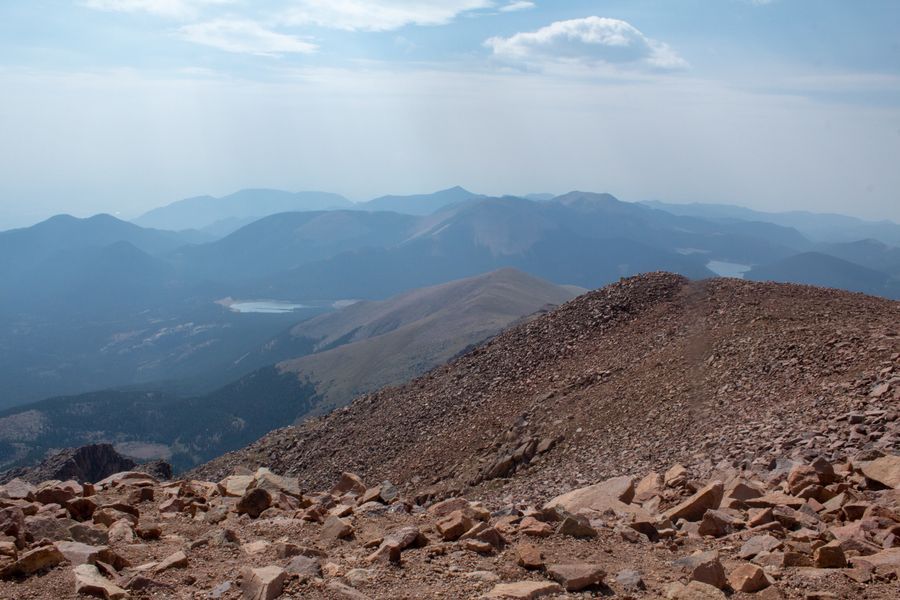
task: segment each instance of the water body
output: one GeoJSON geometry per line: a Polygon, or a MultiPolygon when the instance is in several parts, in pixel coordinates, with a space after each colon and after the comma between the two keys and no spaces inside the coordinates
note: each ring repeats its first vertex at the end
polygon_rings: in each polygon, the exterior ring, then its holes
{"type": "Polygon", "coordinates": [[[744,264],[722,261],[709,261],[706,265],[706,267],[717,275],[723,277],[737,278],[742,279],[745,273],[750,270],[753,266],[744,264]]]}
{"type": "Polygon", "coordinates": [[[230,310],[240,313],[284,314],[310,307],[302,304],[280,301],[264,301],[243,301],[231,303],[229,306],[230,310]]]}

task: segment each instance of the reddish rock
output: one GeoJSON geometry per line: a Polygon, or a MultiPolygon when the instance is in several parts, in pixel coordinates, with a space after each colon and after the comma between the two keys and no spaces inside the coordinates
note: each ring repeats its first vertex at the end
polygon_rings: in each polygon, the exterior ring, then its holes
{"type": "Polygon", "coordinates": [[[522,534],[533,537],[547,537],[553,534],[553,529],[551,525],[547,523],[538,520],[533,517],[526,517],[519,523],[519,530],[522,534]]]}
{"type": "Polygon", "coordinates": [[[590,524],[586,517],[579,515],[569,515],[559,524],[556,530],[556,534],[579,538],[592,538],[597,537],[598,533],[590,524]]]}
{"type": "Polygon", "coordinates": [[[458,539],[473,526],[473,520],[460,510],[458,510],[439,520],[436,525],[437,530],[445,541],[454,541],[458,539]]]}
{"type": "Polygon", "coordinates": [[[586,563],[574,563],[572,564],[556,564],[547,566],[547,573],[551,578],[560,583],[566,591],[579,591],[590,586],[596,585],[602,582],[605,576],[605,572],[599,565],[586,563]]]}
{"type": "Polygon", "coordinates": [[[343,472],[339,481],[331,490],[331,495],[338,497],[348,493],[358,496],[364,494],[367,488],[361,479],[357,475],[347,472],[343,472]]]}
{"type": "Polygon", "coordinates": [[[814,553],[814,563],[817,568],[845,568],[848,564],[843,550],[839,541],[833,541],[816,549],[814,553]]]}
{"type": "Polygon", "coordinates": [[[544,559],[543,555],[538,547],[532,544],[523,543],[516,546],[515,551],[518,565],[528,570],[539,570],[544,568],[544,559]]]}
{"type": "Polygon", "coordinates": [[[272,505],[272,496],[268,490],[260,488],[254,488],[246,491],[234,508],[238,514],[246,514],[253,518],[257,518],[267,509],[272,505]]]}
{"type": "Polygon", "coordinates": [[[557,583],[547,582],[523,581],[525,582],[505,583],[496,585],[493,589],[484,596],[485,599],[522,600],[531,600],[542,597],[560,593],[564,591],[557,583]]]}
{"type": "Polygon", "coordinates": [[[351,537],[353,533],[353,525],[348,521],[339,517],[332,516],[325,521],[320,534],[323,540],[331,542],[351,537]]]}
{"type": "Polygon", "coordinates": [[[889,455],[861,465],[861,472],[869,479],[875,481],[889,488],[900,489],[900,455],[889,455]]]}
{"type": "Polygon", "coordinates": [[[738,592],[749,593],[754,593],[766,588],[770,585],[763,570],[758,566],[751,564],[744,564],[731,571],[728,577],[728,582],[732,589],[738,592]]]}
{"type": "Polygon", "coordinates": [[[747,540],[741,547],[739,553],[740,558],[745,559],[750,559],[762,552],[770,552],[782,547],[783,543],[776,538],[770,535],[764,535],[760,536],[755,536],[747,540]]]}
{"type": "Polygon", "coordinates": [[[155,573],[159,573],[176,568],[186,568],[188,565],[188,559],[184,552],[178,551],[163,559],[154,569],[155,573]]]}
{"type": "Polygon", "coordinates": [[[128,597],[128,592],[102,576],[97,567],[91,564],[84,563],[76,566],[74,570],[75,582],[75,593],[81,595],[93,596],[110,600],[121,600],[128,597]]]}
{"type": "Polygon", "coordinates": [[[259,568],[247,568],[243,570],[242,596],[244,600],[273,600],[282,595],[287,577],[285,570],[277,566],[270,566],[259,568]]]}
{"type": "Polygon", "coordinates": [[[15,562],[0,569],[0,579],[6,579],[17,576],[27,576],[44,569],[51,568],[67,560],[58,549],[52,545],[39,547],[19,554],[18,558],[15,562]]]}
{"type": "Polygon", "coordinates": [[[700,521],[707,510],[718,508],[722,500],[724,492],[724,484],[720,481],[714,481],[701,489],[692,496],[664,513],[663,517],[673,521],[680,519],[691,521],[700,521]]]}
{"type": "Polygon", "coordinates": [[[699,582],[710,585],[716,588],[720,588],[724,587],[726,580],[725,570],[721,563],[717,552],[711,551],[706,552],[698,551],[689,556],[676,560],[673,564],[684,572],[688,574],[690,580],[699,582]]]}

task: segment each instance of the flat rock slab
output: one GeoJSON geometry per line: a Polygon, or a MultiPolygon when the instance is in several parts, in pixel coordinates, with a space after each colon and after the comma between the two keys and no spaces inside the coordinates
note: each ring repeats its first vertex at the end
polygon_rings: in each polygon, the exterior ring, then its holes
{"type": "Polygon", "coordinates": [[[894,455],[889,455],[861,465],[861,469],[864,475],[868,478],[891,488],[900,489],[900,456],[894,455]]]}
{"type": "Polygon", "coordinates": [[[570,513],[600,514],[610,510],[615,512],[629,514],[637,517],[649,519],[650,515],[642,507],[629,504],[635,495],[634,480],[629,477],[618,477],[590,486],[574,490],[553,499],[544,505],[544,509],[561,508],[570,513]]]}
{"type": "Polygon", "coordinates": [[[680,583],[672,584],[665,595],[668,600],[726,600],[726,595],[720,590],[710,585],[696,581],[691,581],[687,586],[680,583]]]}
{"type": "Polygon", "coordinates": [[[664,517],[674,521],[678,519],[682,519],[690,521],[700,521],[707,510],[719,508],[721,502],[724,494],[724,484],[720,481],[714,481],[703,488],[689,498],[664,513],[664,517]]]}
{"type": "Polygon", "coordinates": [[[563,592],[563,588],[556,583],[548,582],[544,582],[524,581],[526,582],[506,583],[497,585],[487,594],[482,597],[486,599],[498,599],[529,600],[563,592]]]}
{"type": "Polygon", "coordinates": [[[154,571],[158,573],[174,568],[184,568],[188,566],[188,559],[184,552],[178,551],[164,559],[157,565],[155,566],[154,571]]]}
{"type": "Polygon", "coordinates": [[[580,563],[575,564],[556,564],[547,566],[547,574],[553,579],[561,584],[566,591],[579,591],[590,586],[596,585],[602,582],[605,575],[604,571],[598,564],[580,563]]]}
{"type": "Polygon", "coordinates": [[[92,596],[102,598],[109,600],[118,600],[126,598],[129,595],[127,591],[119,587],[101,575],[98,569],[94,565],[88,564],[82,564],[75,567],[74,571],[75,579],[75,590],[76,594],[92,596]]]}

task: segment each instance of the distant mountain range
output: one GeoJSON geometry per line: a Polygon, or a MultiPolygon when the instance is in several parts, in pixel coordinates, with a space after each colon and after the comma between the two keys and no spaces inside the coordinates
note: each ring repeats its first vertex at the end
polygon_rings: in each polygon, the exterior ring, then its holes
{"type": "Polygon", "coordinates": [[[32,462],[51,448],[81,445],[97,439],[118,444],[122,453],[136,453],[141,459],[158,452],[182,469],[247,444],[274,428],[287,425],[306,415],[349,403],[357,393],[403,382],[426,371],[527,316],[558,305],[574,297],[580,290],[560,287],[510,269],[420,290],[379,302],[362,302],[299,324],[272,338],[256,344],[249,361],[255,364],[281,364],[261,368],[217,390],[199,396],[183,398],[165,390],[110,390],[47,400],[0,412],[0,467],[32,462]]]}
{"type": "Polygon", "coordinates": [[[468,191],[459,186],[430,194],[399,196],[392,195],[380,197],[365,203],[361,203],[358,207],[371,211],[388,211],[416,215],[428,215],[451,205],[486,197],[468,191]]]}
{"type": "Polygon", "coordinates": [[[854,217],[839,214],[815,213],[806,211],[764,212],[731,205],[692,203],[688,204],[679,204],[650,201],[643,204],[675,214],[725,221],[753,221],[771,223],[795,229],[813,241],[826,243],[841,242],[853,242],[864,239],[876,239],[894,246],[900,245],[900,225],[889,221],[867,221],[854,217]]]}
{"type": "Polygon", "coordinates": [[[264,189],[246,189],[220,198],[205,196],[184,199],[151,211],[135,219],[135,223],[143,227],[174,230],[196,229],[200,230],[207,228],[215,229],[229,223],[240,225],[275,213],[353,208],[353,203],[340,195],[323,192],[292,192],[264,189]]]}
{"type": "Polygon", "coordinates": [[[581,293],[641,272],[666,270],[697,279],[712,277],[716,271],[741,272],[749,279],[805,283],[900,298],[900,248],[891,242],[897,226],[829,215],[770,215],[737,208],[626,203],[609,195],[574,191],[560,196],[486,197],[454,187],[434,194],[384,197],[356,205],[335,194],[247,190],[220,199],[195,197],[149,213],[138,221],[171,229],[149,228],[101,214],[84,220],[62,215],[28,228],[0,232],[0,390],[0,465],[28,464],[54,448],[104,441],[137,458],[166,455],[181,469],[247,444],[272,429],[342,406],[360,394],[409,380],[520,321],[581,293]]]}
{"type": "Polygon", "coordinates": [[[282,340],[292,351],[282,356],[262,356],[257,350],[262,342],[277,338],[300,321],[332,310],[336,301],[380,300],[412,290],[511,267],[555,284],[594,288],[638,272],[665,270],[701,279],[722,272],[748,272],[748,277],[802,281],[895,297],[900,269],[900,250],[888,241],[897,225],[824,215],[770,215],[733,207],[626,203],[606,194],[576,192],[555,196],[489,198],[456,187],[433,194],[385,197],[356,205],[334,194],[248,190],[218,199],[207,197],[182,201],[149,214],[141,222],[165,223],[179,232],[146,228],[102,214],[85,220],[61,215],[29,228],[0,232],[0,276],[6,291],[0,296],[0,385],[5,390],[0,406],[118,386],[149,385],[186,397],[206,394],[253,371],[305,353],[303,337],[282,340]],[[243,300],[282,300],[304,307],[282,314],[239,314],[229,307],[243,300]],[[802,233],[843,226],[848,230],[823,242],[802,233]],[[221,238],[207,228],[241,226],[221,238]],[[839,242],[849,231],[867,235],[849,242],[839,242]],[[255,213],[288,209],[293,210],[256,218],[255,213]],[[822,267],[828,256],[846,262],[822,267]]]}
{"type": "Polygon", "coordinates": [[[314,191],[294,192],[266,189],[247,189],[222,197],[203,196],[185,199],[150,211],[135,219],[134,223],[143,227],[177,231],[184,230],[197,230],[195,236],[223,237],[258,219],[280,213],[339,210],[386,211],[414,215],[426,215],[449,205],[482,197],[458,186],[433,193],[402,196],[383,196],[367,202],[355,203],[338,194],[314,191]]]}

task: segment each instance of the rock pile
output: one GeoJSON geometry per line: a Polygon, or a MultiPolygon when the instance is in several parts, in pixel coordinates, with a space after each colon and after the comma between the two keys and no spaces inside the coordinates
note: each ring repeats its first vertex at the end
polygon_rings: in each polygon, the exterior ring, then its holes
{"type": "MultiPolygon", "coordinates": [[[[679,465],[638,478],[618,477],[574,490],[539,505],[485,503],[458,497],[418,504],[400,495],[391,481],[369,486],[353,473],[344,473],[329,491],[311,492],[296,478],[279,476],[266,469],[237,472],[218,481],[184,480],[163,483],[142,472],[122,472],[93,484],[54,480],[35,485],[16,479],[0,487],[0,598],[240,598],[247,600],[286,598],[563,598],[614,594],[621,598],[661,597],[687,600],[701,598],[895,598],[900,581],[900,454],[872,454],[868,460],[832,462],[820,456],[808,461],[780,459],[772,469],[740,469],[724,464],[713,470],[713,479],[699,480],[692,469],[679,465]]],[[[887,419],[886,432],[897,433],[898,419],[887,419]]]]}

